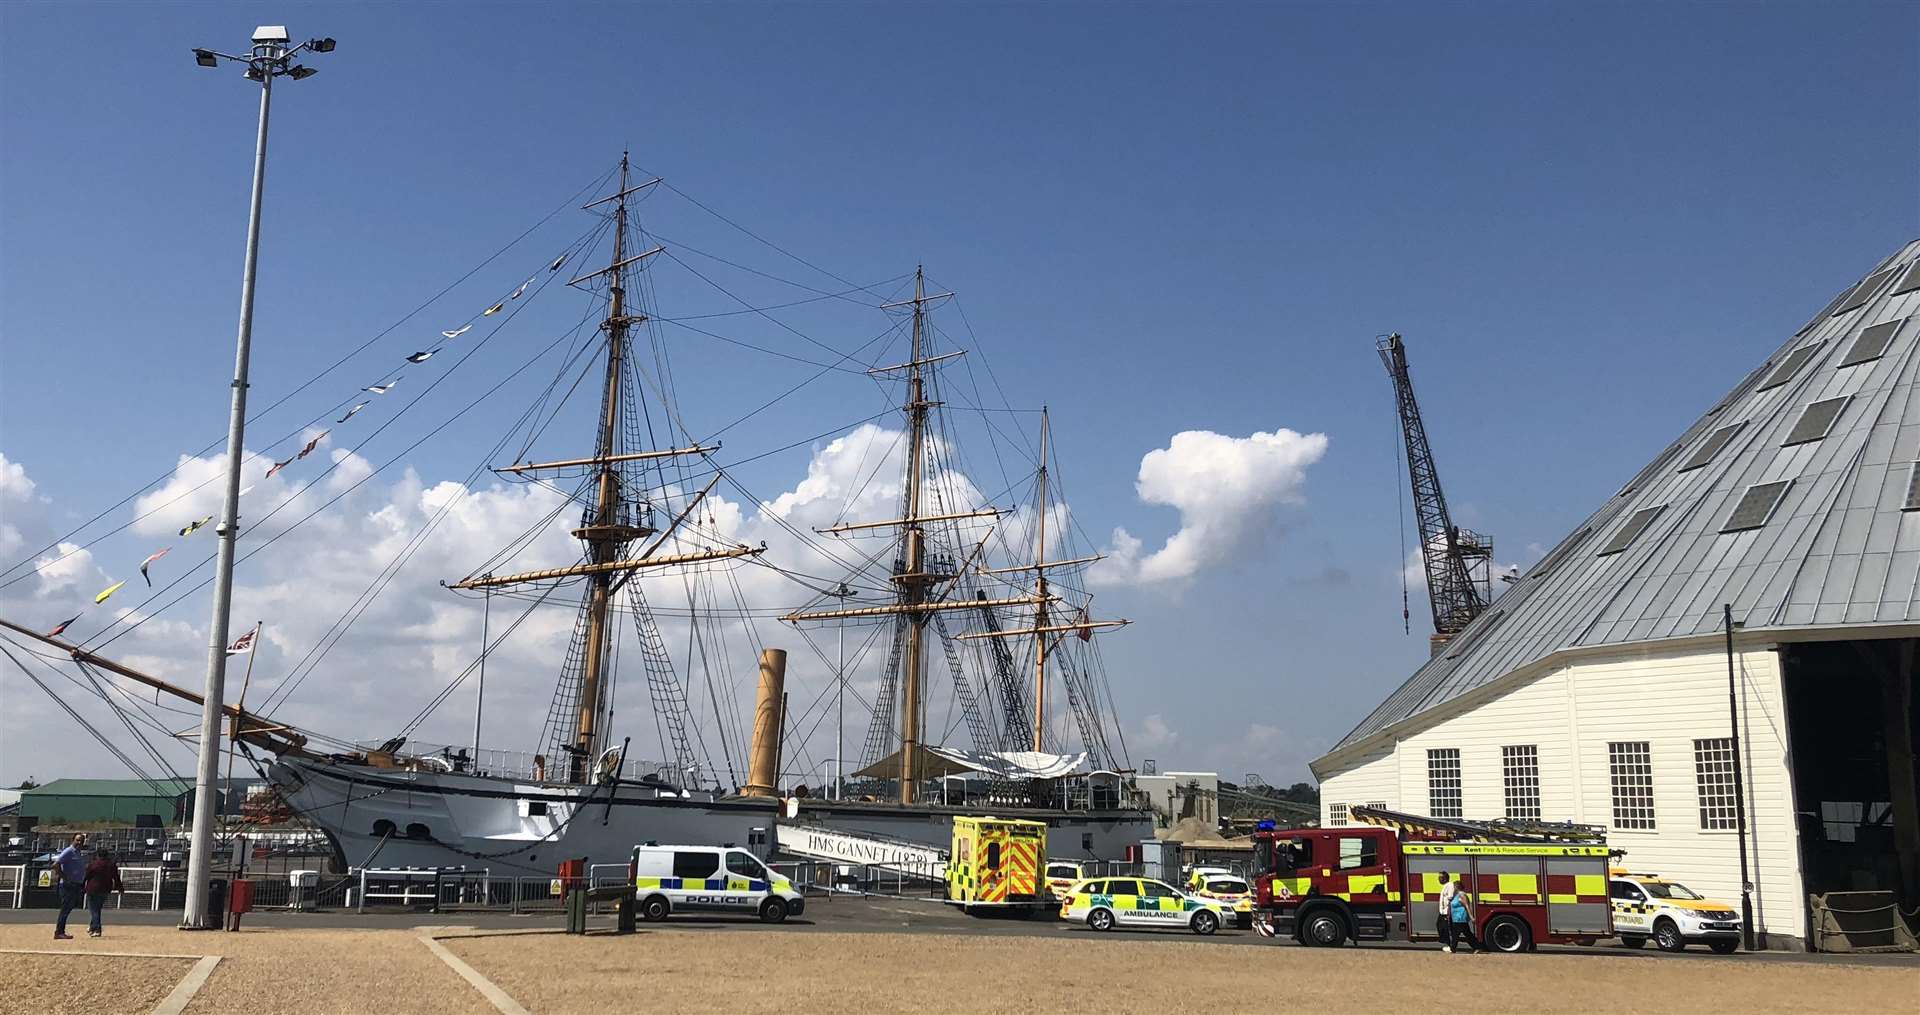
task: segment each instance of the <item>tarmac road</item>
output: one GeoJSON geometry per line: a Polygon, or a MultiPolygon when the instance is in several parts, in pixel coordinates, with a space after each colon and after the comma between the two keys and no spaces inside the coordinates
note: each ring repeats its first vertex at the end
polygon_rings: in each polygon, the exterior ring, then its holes
{"type": "MultiPolygon", "coordinates": [[[[969,916],[954,907],[928,899],[840,895],[809,898],[805,915],[775,926],[747,917],[693,915],[672,917],[671,924],[680,929],[730,933],[803,932],[809,928],[848,933],[874,932],[943,935],[1062,937],[1068,935],[1119,940],[1173,939],[1229,947],[1299,948],[1291,941],[1265,938],[1250,930],[1224,929],[1206,939],[1186,932],[1117,929],[1101,934],[1083,925],[1061,922],[1049,912],[1024,918],[1007,915],[969,916]]],[[[347,909],[310,912],[263,911],[245,915],[242,926],[250,931],[282,927],[324,929],[402,929],[420,925],[467,926],[488,930],[560,927],[565,923],[560,913],[521,914],[463,911],[436,913],[420,910],[359,913],[347,909]]],[[[1589,947],[1547,947],[1543,951],[1622,961],[1798,962],[1907,966],[1920,969],[1920,956],[1905,954],[1846,955],[1775,951],[1718,956],[1697,945],[1680,954],[1664,954],[1650,947],[1637,951],[1604,943],[1589,947]]],[[[171,926],[178,920],[177,913],[108,909],[104,912],[106,925],[171,926]]],[[[0,910],[2,924],[52,924],[55,914],[48,909],[0,910]]],[[[1434,945],[1372,942],[1359,946],[1363,950],[1436,950],[1434,945]]],[[[1463,961],[1524,961],[1524,957],[1491,955],[1461,956],[1463,961]]],[[[612,927],[611,914],[592,918],[594,929],[612,927]]]]}

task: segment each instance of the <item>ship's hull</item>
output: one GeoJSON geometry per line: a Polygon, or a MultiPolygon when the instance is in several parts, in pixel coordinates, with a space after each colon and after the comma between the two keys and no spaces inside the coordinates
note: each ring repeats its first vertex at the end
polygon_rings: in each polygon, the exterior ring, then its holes
{"type": "MultiPolygon", "coordinates": [[[[669,790],[622,782],[614,787],[559,785],[434,771],[405,771],[342,763],[288,758],[275,763],[268,774],[292,807],[331,838],[345,867],[483,867],[498,875],[550,875],[562,860],[584,858],[595,864],[625,863],[636,843],[770,845],[781,802],[773,799],[681,795],[669,790]]],[[[978,810],[806,799],[790,821],[946,848],[950,843],[952,816],[978,810]]],[[[995,815],[1048,822],[1050,856],[1077,859],[1120,859],[1128,846],[1153,836],[1150,812],[1131,808],[1070,812],[993,807],[995,815]]]]}

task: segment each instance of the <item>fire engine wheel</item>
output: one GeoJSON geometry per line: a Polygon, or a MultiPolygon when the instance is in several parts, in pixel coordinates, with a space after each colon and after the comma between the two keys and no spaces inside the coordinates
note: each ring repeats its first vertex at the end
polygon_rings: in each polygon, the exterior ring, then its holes
{"type": "Polygon", "coordinates": [[[666,920],[670,912],[670,906],[668,900],[663,896],[656,895],[646,899],[641,903],[640,912],[642,917],[649,922],[658,922],[666,920]]]}
{"type": "Polygon", "coordinates": [[[786,901],[776,898],[768,899],[760,908],[759,915],[762,922],[769,923],[781,923],[786,919],[788,912],[786,901]]]}
{"type": "Polygon", "coordinates": [[[1493,950],[1506,953],[1516,953],[1528,950],[1530,942],[1530,932],[1525,922],[1516,916],[1502,915],[1490,922],[1485,931],[1488,946],[1493,950]]]}
{"type": "Polygon", "coordinates": [[[1662,951],[1673,952],[1680,952],[1685,949],[1686,943],[1676,924],[1663,916],[1656,924],[1654,932],[1654,940],[1656,944],[1662,951]]]}
{"type": "Polygon", "coordinates": [[[1087,922],[1090,928],[1096,931],[1108,931],[1113,928],[1115,921],[1112,912],[1103,908],[1096,908],[1087,916],[1087,922]]]}
{"type": "Polygon", "coordinates": [[[1302,927],[1301,941],[1304,946],[1336,947],[1344,943],[1348,934],[1345,921],[1337,912],[1322,909],[1307,917],[1302,927]]]}
{"type": "Polygon", "coordinates": [[[1194,933],[1203,936],[1213,935],[1219,928],[1219,920],[1214,914],[1208,911],[1202,910],[1195,915],[1191,923],[1191,928],[1194,933]]]}

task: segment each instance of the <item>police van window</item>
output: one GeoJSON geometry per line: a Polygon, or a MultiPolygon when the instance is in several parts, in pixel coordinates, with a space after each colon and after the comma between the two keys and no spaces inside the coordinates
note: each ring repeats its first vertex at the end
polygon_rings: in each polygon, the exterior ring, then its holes
{"type": "Polygon", "coordinates": [[[710,878],[719,871],[719,855],[711,851],[676,851],[674,855],[673,876],[679,878],[690,878],[701,879],[710,878]]]}
{"type": "Polygon", "coordinates": [[[1000,866],[1001,854],[1000,842],[996,841],[988,845],[986,860],[986,867],[990,870],[998,870],[1000,866]]]}
{"type": "Polygon", "coordinates": [[[726,855],[727,865],[730,872],[738,876],[756,880],[772,880],[765,868],[755,856],[740,850],[730,850],[726,855]]]}
{"type": "Polygon", "coordinates": [[[1375,840],[1369,837],[1343,837],[1339,839],[1340,851],[1339,869],[1344,870],[1374,866],[1378,864],[1378,848],[1375,840]]]}
{"type": "Polygon", "coordinates": [[[1611,881],[1610,886],[1610,898],[1631,901],[1644,901],[1645,896],[1639,889],[1630,883],[1619,881],[1611,881]]]}

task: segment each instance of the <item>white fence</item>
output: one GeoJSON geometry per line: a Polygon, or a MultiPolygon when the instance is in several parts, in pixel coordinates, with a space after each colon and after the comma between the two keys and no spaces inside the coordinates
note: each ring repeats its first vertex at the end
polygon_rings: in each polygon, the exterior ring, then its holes
{"type": "Polygon", "coordinates": [[[123,891],[116,894],[116,908],[128,909],[126,896],[130,895],[146,897],[145,904],[134,907],[158,912],[161,907],[160,902],[166,871],[159,867],[121,868],[123,891]]]}

